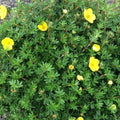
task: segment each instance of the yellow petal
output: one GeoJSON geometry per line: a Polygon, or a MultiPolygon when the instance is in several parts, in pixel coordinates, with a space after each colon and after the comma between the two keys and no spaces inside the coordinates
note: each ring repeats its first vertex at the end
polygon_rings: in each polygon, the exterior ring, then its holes
{"type": "Polygon", "coordinates": [[[92,18],[94,21],[96,18],[96,17],[93,13],[92,18]]]}
{"type": "Polygon", "coordinates": [[[94,57],[90,57],[90,61],[94,60],[95,58],[94,57]]]}
{"type": "Polygon", "coordinates": [[[41,31],[42,28],[42,25],[38,25],[38,27],[41,31]]]}
{"type": "Polygon", "coordinates": [[[87,20],[91,23],[93,23],[93,19],[91,19],[87,20]]]}
{"type": "Polygon", "coordinates": [[[0,8],[0,19],[4,19],[6,17],[7,13],[7,8],[5,6],[1,5],[0,8]]]}
{"type": "Polygon", "coordinates": [[[45,22],[43,22],[43,26],[46,26],[47,28],[47,23],[45,22]]]}
{"type": "Polygon", "coordinates": [[[87,11],[90,15],[91,14],[93,13],[93,10],[90,8],[88,8],[87,11]]]}
{"type": "Polygon", "coordinates": [[[12,50],[12,45],[10,46],[4,45],[3,48],[5,50],[12,50]]]}

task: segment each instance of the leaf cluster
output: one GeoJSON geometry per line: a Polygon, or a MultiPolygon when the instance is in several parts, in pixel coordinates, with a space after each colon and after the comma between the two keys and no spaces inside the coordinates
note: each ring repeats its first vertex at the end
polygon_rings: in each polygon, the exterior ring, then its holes
{"type": "Polygon", "coordinates": [[[84,120],[118,120],[120,115],[120,90],[119,92],[120,84],[120,29],[120,14],[119,9],[113,4],[109,5],[102,0],[78,0],[50,0],[41,2],[38,0],[33,0],[33,2],[25,5],[21,4],[10,11],[10,20],[4,20],[0,26],[0,41],[6,37],[9,37],[13,39],[15,43],[12,50],[7,52],[3,50],[2,45],[0,45],[0,110],[0,115],[7,114],[9,120],[13,119],[18,120],[67,120],[73,117],[78,118],[82,112],[84,120]],[[100,68],[98,72],[92,72],[88,66],[90,56],[93,56],[100,60],[100,68]],[[83,11],[88,8],[92,8],[95,15],[96,15],[96,19],[92,25],[84,19],[83,11]],[[37,27],[44,20],[48,25],[48,30],[44,32],[39,30],[37,27]],[[93,44],[99,44],[101,48],[99,52],[95,52],[92,48],[93,44]],[[85,78],[82,82],[77,80],[77,75],[81,75],[85,78]],[[112,104],[116,104],[118,110],[111,110],[110,107],[112,104]],[[69,67],[70,64],[74,65],[74,70],[70,70],[69,67]],[[108,85],[109,80],[113,80],[113,85],[108,85]],[[63,9],[65,9],[69,12],[67,14],[63,14],[63,9]],[[79,89],[81,86],[82,90],[79,89]]]}

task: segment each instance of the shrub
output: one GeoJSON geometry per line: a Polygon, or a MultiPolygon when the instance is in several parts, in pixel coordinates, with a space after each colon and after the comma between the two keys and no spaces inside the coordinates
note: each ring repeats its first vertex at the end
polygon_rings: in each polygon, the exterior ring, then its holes
{"type": "Polygon", "coordinates": [[[115,4],[109,5],[101,0],[61,0],[55,0],[40,2],[37,0],[33,0],[33,2],[25,5],[21,4],[16,8],[10,10],[9,19],[5,18],[0,26],[0,37],[1,43],[7,37],[8,42],[4,41],[0,46],[0,98],[0,115],[7,114],[7,119],[12,120],[64,120],[82,119],[89,120],[118,120],[120,115],[120,89],[119,91],[120,83],[120,13],[115,4]],[[8,39],[13,40],[11,44],[8,39]]]}

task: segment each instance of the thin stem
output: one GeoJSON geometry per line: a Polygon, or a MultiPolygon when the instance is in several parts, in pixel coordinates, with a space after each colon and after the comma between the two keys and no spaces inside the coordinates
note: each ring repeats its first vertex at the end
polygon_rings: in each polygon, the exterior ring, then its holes
{"type": "Polygon", "coordinates": [[[82,52],[83,52],[91,45],[94,40],[91,40],[87,46],[88,47],[84,48],[82,52]]]}
{"type": "Polygon", "coordinates": [[[7,56],[10,58],[10,57],[7,51],[6,52],[7,56]]]}
{"type": "Polygon", "coordinates": [[[59,19],[58,21],[62,19],[65,15],[64,13],[59,19]]]}
{"type": "Polygon", "coordinates": [[[97,13],[99,12],[99,3],[98,1],[97,13]]]}
{"type": "Polygon", "coordinates": [[[107,14],[108,11],[105,11],[105,18],[104,29],[104,34],[106,31],[106,26],[107,14]]]}
{"type": "Polygon", "coordinates": [[[52,6],[52,2],[51,4],[45,7],[41,10],[40,11],[46,10],[47,9],[52,6]]]}

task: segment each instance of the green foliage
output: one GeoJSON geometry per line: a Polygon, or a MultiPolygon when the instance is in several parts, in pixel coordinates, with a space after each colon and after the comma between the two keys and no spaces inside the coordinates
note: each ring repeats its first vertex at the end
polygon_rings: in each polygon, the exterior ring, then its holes
{"type": "Polygon", "coordinates": [[[120,120],[120,110],[120,70],[120,14],[119,9],[113,4],[109,5],[102,0],[82,0],[45,0],[43,3],[38,0],[33,0],[32,3],[24,5],[20,3],[18,7],[11,9],[9,20],[5,19],[0,26],[0,41],[6,37],[9,37],[14,40],[15,45],[11,51],[5,51],[0,44],[0,115],[7,114],[9,120],[68,120],[73,118],[77,118],[83,114],[83,118],[86,120],[120,120]],[[90,55],[100,60],[100,69],[96,72],[91,71],[89,67],[89,63],[90,55]],[[96,16],[94,23],[90,23],[84,18],[83,11],[88,8],[92,8],[93,12],[96,16]],[[37,27],[44,20],[48,26],[48,31],[40,31],[37,27]],[[97,44],[101,47],[100,51],[96,52],[92,49],[93,44],[97,44]],[[77,79],[77,75],[83,76],[84,80],[78,81],[77,79]],[[117,108],[116,111],[110,107],[115,104],[117,108]],[[68,65],[73,65],[75,69],[70,70],[68,65]],[[109,80],[113,81],[112,85],[107,84],[109,80]],[[65,15],[63,12],[64,8],[68,11],[65,15]]]}

